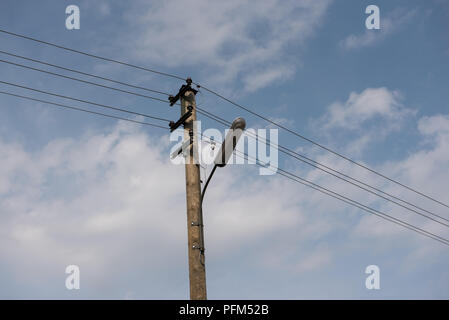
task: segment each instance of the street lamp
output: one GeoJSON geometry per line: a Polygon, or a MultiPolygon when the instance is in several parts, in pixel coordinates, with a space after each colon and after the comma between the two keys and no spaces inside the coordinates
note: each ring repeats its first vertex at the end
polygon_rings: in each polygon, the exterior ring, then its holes
{"type": "Polygon", "coordinates": [[[205,192],[210,181],[217,167],[224,167],[227,163],[233,152],[246,126],[246,122],[243,118],[239,117],[234,120],[231,125],[230,129],[227,134],[214,161],[214,166],[207,180],[203,190],[201,194],[201,204],[203,201],[205,192]]]}

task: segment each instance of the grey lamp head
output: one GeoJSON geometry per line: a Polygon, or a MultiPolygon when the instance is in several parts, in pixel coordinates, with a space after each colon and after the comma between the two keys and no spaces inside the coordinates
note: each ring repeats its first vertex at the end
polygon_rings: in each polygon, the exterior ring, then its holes
{"type": "Polygon", "coordinates": [[[246,127],[246,122],[244,118],[239,117],[234,120],[219,150],[214,162],[219,167],[224,167],[229,160],[237,144],[237,143],[246,127]]]}

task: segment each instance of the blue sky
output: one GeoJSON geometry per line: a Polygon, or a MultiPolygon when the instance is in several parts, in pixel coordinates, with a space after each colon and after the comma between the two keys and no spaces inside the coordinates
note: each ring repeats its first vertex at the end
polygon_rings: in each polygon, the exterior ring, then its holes
{"type": "MultiPolygon", "coordinates": [[[[449,38],[449,2],[445,0],[419,1],[330,1],[193,1],[186,7],[183,1],[7,1],[0,3],[0,28],[77,49],[194,79],[248,107],[350,157],[438,199],[446,202],[449,158],[449,38]],[[65,8],[72,3],[80,6],[81,29],[68,31],[65,27],[65,8]],[[365,8],[372,3],[380,7],[381,30],[365,29],[365,8]]],[[[186,299],[188,295],[184,169],[169,162],[170,139],[163,131],[0,95],[0,298],[41,298],[186,299]],[[81,269],[81,290],[65,289],[65,266],[76,263],[81,269]]],[[[449,298],[447,246],[391,224],[279,176],[261,176],[253,165],[220,168],[213,180],[204,203],[208,292],[209,298],[309,299],[449,298]],[[365,267],[372,264],[380,266],[381,290],[365,289],[365,267]]],[[[1,80],[176,120],[180,115],[176,107],[0,63],[1,80]]],[[[1,50],[176,94],[182,82],[94,59],[2,34],[1,50]]],[[[283,131],[279,131],[279,143],[448,218],[449,210],[320,150],[283,131]]],[[[447,238],[446,228],[429,222],[289,158],[280,156],[279,166],[447,238]]],[[[201,90],[196,99],[203,108],[230,120],[240,115],[246,118],[248,128],[266,128],[268,124],[201,90]]],[[[0,90],[105,111],[0,84],[0,90]]],[[[0,59],[28,65],[33,64],[1,54],[0,59]]],[[[223,128],[203,118],[203,127],[223,128]]],[[[32,66],[62,73],[51,68],[32,66]]]]}

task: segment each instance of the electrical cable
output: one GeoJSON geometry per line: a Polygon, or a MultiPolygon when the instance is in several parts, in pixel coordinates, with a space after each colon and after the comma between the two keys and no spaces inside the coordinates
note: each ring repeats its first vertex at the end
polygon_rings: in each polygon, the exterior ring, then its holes
{"type": "MultiPolygon", "coordinates": [[[[408,186],[386,176],[368,167],[345,156],[335,151],[300,134],[295,131],[284,126],[253,111],[227,98],[211,89],[203,86],[198,83],[194,83],[199,87],[224,100],[258,117],[294,135],[319,147],[344,159],[379,176],[405,188],[428,199],[433,201],[448,208],[448,205],[408,186]]],[[[184,80],[184,78],[171,74],[151,69],[138,66],[118,60],[107,58],[92,54],[69,48],[63,46],[48,42],[0,29],[0,32],[51,46],[76,53],[103,60],[120,64],[126,66],[173,78],[180,80],[184,80]]],[[[29,67],[33,70],[44,72],[46,71],[36,69],[29,67]]],[[[1,61],[3,62],[18,65],[7,61],[1,61]]],[[[116,90],[128,93],[129,92],[118,89],[116,90]]],[[[63,76],[58,74],[53,74],[57,76],[63,76]]],[[[95,83],[91,83],[89,84],[99,85],[95,83]]],[[[80,79],[72,79],[78,81],[80,79]]],[[[147,97],[151,99],[152,97],[147,97]]]]}
{"type": "Polygon", "coordinates": [[[286,127],[281,124],[266,117],[242,105],[235,102],[212,90],[199,84],[195,83],[196,85],[201,86],[201,88],[229,103],[249,113],[294,135],[318,147],[358,166],[387,180],[396,184],[424,197],[445,207],[449,208],[449,205],[446,204],[413,188],[406,185],[394,179],[390,178],[385,175],[358,162],[315,141],[302,135],[295,131],[291,129],[286,127]]]}
{"type": "Polygon", "coordinates": [[[171,94],[161,91],[157,90],[139,86],[116,80],[85,72],[49,63],[44,61],[26,57],[12,53],[0,50],[0,53],[14,57],[33,62],[49,66],[63,70],[68,71],[79,74],[92,77],[103,80],[130,87],[151,92],[165,95],[168,96],[171,94]]]}
{"type": "MultiPolygon", "coordinates": [[[[280,151],[288,155],[293,157],[298,160],[324,172],[361,189],[385,200],[393,203],[401,207],[414,213],[429,219],[433,221],[446,227],[449,227],[449,225],[435,219],[395,201],[375,192],[346,179],[335,174],[314,164],[290,154],[281,148],[286,149],[291,152],[294,152],[286,148],[270,142],[270,144],[277,148],[280,151]]],[[[426,212],[443,220],[449,222],[449,220],[439,215],[415,205],[407,201],[376,188],[344,174],[337,170],[329,168],[331,170],[367,186],[402,202],[426,212]]],[[[225,126],[229,126],[230,122],[223,119],[212,114],[211,113],[197,108],[197,112],[207,117],[224,125],[225,126]]],[[[244,131],[248,136],[259,139],[263,143],[270,145],[266,140],[259,137],[255,136],[249,131],[244,131]]],[[[323,166],[323,165],[315,161],[309,160],[319,164],[323,166]]]]}
{"type": "Polygon", "coordinates": [[[179,80],[185,80],[185,78],[172,74],[155,70],[153,69],[143,67],[132,64],[114,59],[108,58],[93,54],[74,49],[66,47],[60,45],[45,41],[35,38],[15,33],[2,29],[0,29],[0,32],[6,34],[28,40],[43,44],[54,47],[64,50],[90,57],[105,61],[111,62],[125,66],[149,72],[167,77],[173,78],[179,80]]]}
{"type": "Polygon", "coordinates": [[[141,94],[121,89],[108,86],[93,82],[85,80],[56,73],[41,69],[28,66],[0,59],[0,62],[8,64],[27,69],[40,72],[59,77],[76,81],[83,83],[100,87],[112,90],[137,96],[161,102],[168,103],[169,103],[169,101],[155,97],[141,94]]]}
{"type": "MultiPolygon", "coordinates": [[[[302,178],[281,168],[277,168],[281,173],[281,175],[321,192],[346,203],[359,208],[370,213],[394,223],[426,236],[449,246],[449,240],[396,218],[370,207],[364,205],[356,201],[331,190],[309,181],[302,178]],[[296,179],[292,179],[293,176],[296,179]]],[[[0,94],[3,94],[52,105],[69,109],[88,113],[131,122],[139,124],[146,125],[168,130],[168,128],[154,124],[105,114],[92,111],[76,107],[66,105],[33,98],[2,91],[0,91],[0,94]]],[[[256,158],[256,163],[261,166],[265,167],[267,166],[261,164],[256,158]]],[[[248,155],[244,154],[247,159],[248,155]]]]}
{"type": "Polygon", "coordinates": [[[2,94],[21,98],[33,101],[52,105],[68,109],[84,112],[92,114],[98,115],[115,119],[120,120],[131,122],[144,125],[151,126],[163,129],[167,129],[167,127],[162,126],[155,124],[139,121],[121,117],[101,113],[81,108],[77,107],[70,106],[58,103],[43,100],[25,96],[20,95],[11,93],[9,92],[0,91],[0,94],[2,94]]]}
{"type": "MultiPolygon", "coordinates": [[[[273,169],[269,169],[280,174],[295,181],[318,191],[332,197],[370,213],[375,215],[381,218],[402,226],[408,229],[416,232],[440,242],[446,245],[449,245],[449,239],[439,236],[431,232],[415,226],[402,220],[370,207],[336,192],[305,179],[298,176],[281,168],[277,168],[276,171],[273,169]]],[[[261,162],[256,159],[256,164],[263,167],[267,167],[259,163],[261,162]]],[[[246,156],[248,155],[242,153],[246,156]]]]}
{"type": "Polygon", "coordinates": [[[4,81],[0,80],[0,83],[32,91],[44,94],[62,98],[76,101],[97,106],[100,107],[128,113],[153,119],[163,121],[170,122],[170,120],[164,118],[153,116],[146,114],[130,111],[125,109],[98,103],[85,100],[71,97],[54,93],[25,86],[4,81]]]}

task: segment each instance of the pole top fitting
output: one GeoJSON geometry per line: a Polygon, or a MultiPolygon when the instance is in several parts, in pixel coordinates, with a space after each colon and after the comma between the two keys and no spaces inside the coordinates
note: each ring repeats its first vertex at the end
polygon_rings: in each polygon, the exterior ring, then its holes
{"type": "Polygon", "coordinates": [[[196,96],[196,94],[198,91],[190,87],[193,82],[192,79],[190,77],[186,79],[187,84],[186,85],[182,85],[179,91],[176,95],[176,96],[169,95],[168,100],[169,98],[170,103],[170,106],[173,106],[179,99],[184,97],[186,92],[189,91],[193,92],[196,96]]]}

